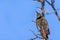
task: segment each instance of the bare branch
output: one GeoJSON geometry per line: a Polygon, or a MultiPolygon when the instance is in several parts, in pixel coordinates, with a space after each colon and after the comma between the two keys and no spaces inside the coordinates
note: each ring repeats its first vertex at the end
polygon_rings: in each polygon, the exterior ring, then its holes
{"type": "Polygon", "coordinates": [[[43,0],[42,5],[42,9],[41,7],[42,12],[42,16],[46,16],[44,15],[44,11],[45,1],[43,0]]]}
{"type": "Polygon", "coordinates": [[[35,36],[35,38],[30,39],[33,40],[38,38],[42,39],[44,38],[42,38],[39,36],[37,36],[41,34],[36,34],[31,30],[30,30],[35,36]]]}
{"type": "Polygon", "coordinates": [[[41,3],[42,2],[45,0],[34,0],[32,1],[37,1],[41,3]]]}
{"type": "Polygon", "coordinates": [[[54,4],[55,0],[51,0],[51,4],[55,5],[54,4]]]}
{"type": "Polygon", "coordinates": [[[60,18],[56,9],[54,6],[54,2],[53,0],[51,4],[49,1],[45,0],[53,9],[55,13],[55,14],[58,18],[60,21],[60,18]]]}

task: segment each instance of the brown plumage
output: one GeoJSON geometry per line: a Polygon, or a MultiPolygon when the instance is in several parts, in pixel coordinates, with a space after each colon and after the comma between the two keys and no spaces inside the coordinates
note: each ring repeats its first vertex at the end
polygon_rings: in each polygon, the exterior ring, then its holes
{"type": "Polygon", "coordinates": [[[50,33],[50,31],[48,27],[48,23],[46,19],[44,18],[46,17],[41,16],[41,14],[37,12],[36,11],[37,15],[36,24],[40,31],[41,33],[42,30],[41,29],[43,26],[44,33],[47,38],[48,38],[48,36],[50,33]]]}

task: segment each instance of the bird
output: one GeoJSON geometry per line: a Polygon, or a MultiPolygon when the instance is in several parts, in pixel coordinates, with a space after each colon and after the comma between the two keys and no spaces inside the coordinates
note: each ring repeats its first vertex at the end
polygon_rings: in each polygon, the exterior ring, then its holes
{"type": "Polygon", "coordinates": [[[37,18],[36,16],[36,24],[39,29],[41,25],[41,23],[40,18],[41,20],[41,14],[40,13],[36,11],[37,16],[36,14],[37,18]]]}
{"type": "Polygon", "coordinates": [[[43,27],[44,33],[47,38],[48,38],[49,33],[50,35],[50,30],[49,29],[47,19],[46,21],[45,17],[43,17],[39,12],[35,12],[37,13],[36,23],[37,27],[41,33],[42,30],[41,29],[42,25],[43,27]]]}

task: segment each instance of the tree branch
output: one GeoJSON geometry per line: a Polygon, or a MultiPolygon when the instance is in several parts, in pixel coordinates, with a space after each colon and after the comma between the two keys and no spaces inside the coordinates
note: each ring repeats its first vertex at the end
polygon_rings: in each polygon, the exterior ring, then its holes
{"type": "Polygon", "coordinates": [[[37,38],[44,39],[40,37],[39,38],[38,34],[35,34],[32,30],[30,30],[35,36],[35,38],[30,39],[33,40],[37,38]]]}
{"type": "Polygon", "coordinates": [[[54,6],[54,2],[52,3],[53,2],[50,3],[49,1],[45,0],[53,9],[55,13],[55,14],[58,18],[60,21],[60,18],[56,9],[54,6]]]}

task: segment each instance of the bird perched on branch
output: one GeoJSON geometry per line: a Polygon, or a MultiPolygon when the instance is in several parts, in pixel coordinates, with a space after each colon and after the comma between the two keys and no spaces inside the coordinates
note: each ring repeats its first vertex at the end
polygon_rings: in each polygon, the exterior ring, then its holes
{"type": "Polygon", "coordinates": [[[50,30],[49,29],[47,19],[46,21],[45,17],[43,17],[40,13],[36,12],[37,13],[36,24],[39,30],[42,31],[41,28],[42,27],[43,27],[44,33],[47,38],[48,38],[49,33],[50,35],[50,30]]]}

